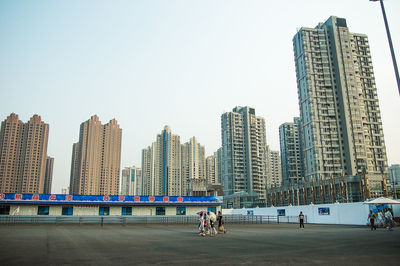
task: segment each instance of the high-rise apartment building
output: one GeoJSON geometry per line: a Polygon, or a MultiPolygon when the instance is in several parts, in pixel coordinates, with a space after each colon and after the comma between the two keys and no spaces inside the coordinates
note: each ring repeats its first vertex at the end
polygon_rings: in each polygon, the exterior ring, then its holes
{"type": "Polygon", "coordinates": [[[301,129],[303,136],[305,180],[311,182],[337,177],[344,176],[357,181],[363,176],[367,194],[360,192],[360,186],[355,183],[348,188],[351,197],[350,201],[357,201],[369,196],[376,197],[383,194],[385,180],[382,174],[387,173],[387,162],[381,117],[368,39],[365,34],[350,33],[345,19],[332,16],[324,23],[320,23],[314,28],[302,27],[293,38],[294,52],[301,124],[301,129]]]}
{"type": "Polygon", "coordinates": [[[255,115],[255,109],[247,106],[243,107],[238,107],[233,108],[233,111],[222,114],[221,118],[222,140],[222,144],[223,184],[224,195],[226,199],[232,199],[232,202],[238,202],[234,199],[236,195],[244,199],[240,205],[235,207],[261,205],[265,204],[266,194],[265,186],[266,184],[266,135],[265,122],[264,118],[255,115]],[[253,199],[249,199],[254,195],[253,199]]]}
{"type": "Polygon", "coordinates": [[[121,185],[121,195],[142,195],[142,178],[141,169],[134,166],[132,167],[126,167],[122,170],[121,185]]]}
{"type": "Polygon", "coordinates": [[[207,183],[210,184],[220,184],[219,180],[218,171],[219,173],[218,152],[215,152],[213,155],[206,157],[205,163],[206,167],[206,175],[207,183]]]}
{"type": "Polygon", "coordinates": [[[154,152],[156,151],[155,147],[156,143],[153,143],[151,147],[150,146],[142,150],[142,180],[141,195],[155,195],[154,189],[155,179],[154,181],[155,175],[155,156],[154,152]]]}
{"type": "Polygon", "coordinates": [[[303,151],[301,143],[301,127],[300,118],[296,117],[293,122],[288,122],[280,125],[279,130],[280,145],[281,161],[282,183],[285,185],[302,182],[304,177],[303,164],[303,158],[302,153],[303,151]]]}
{"type": "Polygon", "coordinates": [[[398,164],[392,164],[389,168],[389,176],[390,188],[391,192],[389,193],[394,197],[392,198],[399,199],[400,197],[400,165],[398,164]]]}
{"type": "Polygon", "coordinates": [[[195,179],[199,180],[200,179],[206,179],[205,166],[205,148],[198,143],[196,138],[192,137],[188,142],[181,145],[181,156],[182,164],[181,162],[182,172],[181,170],[182,178],[182,195],[189,195],[190,182],[195,179]]]}
{"type": "Polygon", "coordinates": [[[80,125],[80,131],[79,142],[73,145],[71,168],[70,191],[71,194],[99,195],[118,195],[119,191],[120,164],[121,154],[121,148],[122,130],[115,119],[104,125],[101,124],[98,117],[95,115],[88,120],[80,125]]]}
{"type": "Polygon", "coordinates": [[[390,165],[389,170],[389,178],[391,185],[400,185],[400,164],[392,164],[394,165],[390,165]]]}
{"type": "Polygon", "coordinates": [[[223,155],[222,151],[222,147],[221,147],[217,150],[217,154],[218,170],[218,183],[222,185],[223,183],[222,179],[223,175],[223,167],[222,160],[223,162],[222,153],[223,155]]]}
{"type": "Polygon", "coordinates": [[[266,151],[266,185],[267,189],[273,187],[277,187],[281,186],[282,182],[281,165],[281,160],[280,156],[279,151],[274,151],[269,148],[269,146],[267,146],[266,151]]]}
{"type": "Polygon", "coordinates": [[[183,195],[182,187],[181,150],[180,137],[171,133],[171,130],[169,126],[165,126],[164,130],[159,135],[158,133],[156,142],[152,144],[152,146],[142,150],[142,171],[143,189],[144,195],[161,195],[174,196],[183,195]]]}
{"type": "Polygon", "coordinates": [[[49,129],[49,125],[43,122],[40,116],[36,115],[32,116],[28,122],[24,123],[18,119],[18,115],[12,113],[1,123],[0,138],[0,191],[4,193],[43,193],[44,191],[47,150],[49,129]]]}
{"type": "Polygon", "coordinates": [[[75,193],[79,192],[80,188],[79,171],[79,167],[80,163],[79,156],[78,151],[79,153],[79,142],[75,143],[73,143],[72,150],[71,166],[70,177],[70,185],[68,189],[68,192],[72,194],[75,190],[76,191],[75,193]]]}
{"type": "Polygon", "coordinates": [[[53,176],[54,158],[47,156],[46,163],[45,175],[44,190],[43,194],[51,194],[51,189],[53,176]]]}

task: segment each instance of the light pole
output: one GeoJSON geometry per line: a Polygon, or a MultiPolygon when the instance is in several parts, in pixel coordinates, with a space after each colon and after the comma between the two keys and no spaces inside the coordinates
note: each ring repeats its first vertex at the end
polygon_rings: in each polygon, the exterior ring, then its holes
{"type": "Polygon", "coordinates": [[[381,6],[383,16],[386,30],[387,35],[391,52],[392,59],[395,72],[398,90],[400,96],[400,81],[399,72],[397,66],[395,55],[391,38],[391,36],[388,23],[387,20],[383,2],[383,0],[371,0],[369,1],[375,2],[379,1],[381,6]]]}

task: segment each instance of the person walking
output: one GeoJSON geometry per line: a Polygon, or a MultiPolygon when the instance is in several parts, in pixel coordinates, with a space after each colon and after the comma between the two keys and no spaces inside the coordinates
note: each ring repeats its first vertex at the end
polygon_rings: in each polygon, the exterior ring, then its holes
{"type": "Polygon", "coordinates": [[[384,227],[384,220],[382,210],[378,210],[377,223],[378,227],[384,227]]]}
{"type": "Polygon", "coordinates": [[[375,215],[371,209],[370,212],[368,216],[369,222],[370,222],[371,230],[371,231],[376,230],[375,221],[375,215]]]}
{"type": "Polygon", "coordinates": [[[389,231],[393,231],[392,227],[393,225],[393,217],[389,209],[388,208],[385,214],[385,220],[388,227],[387,227],[389,231]]]}
{"type": "Polygon", "coordinates": [[[225,228],[224,229],[224,224],[223,217],[221,211],[220,212],[219,210],[217,219],[218,223],[218,231],[222,233],[222,232],[225,233],[227,232],[225,228]]]}
{"type": "Polygon", "coordinates": [[[212,233],[211,221],[210,212],[207,212],[206,217],[207,225],[206,227],[209,235],[211,238],[213,231],[212,233]]]}
{"type": "Polygon", "coordinates": [[[200,213],[199,222],[199,228],[200,234],[198,235],[205,236],[205,232],[204,221],[205,223],[204,219],[205,213],[200,213]]]}
{"type": "Polygon", "coordinates": [[[303,215],[302,211],[300,211],[299,218],[300,225],[300,229],[304,229],[304,213],[303,215]]]}
{"type": "Polygon", "coordinates": [[[215,227],[215,223],[217,222],[217,218],[215,213],[211,212],[209,212],[210,219],[211,229],[213,231],[214,235],[217,235],[218,233],[215,227]]]}

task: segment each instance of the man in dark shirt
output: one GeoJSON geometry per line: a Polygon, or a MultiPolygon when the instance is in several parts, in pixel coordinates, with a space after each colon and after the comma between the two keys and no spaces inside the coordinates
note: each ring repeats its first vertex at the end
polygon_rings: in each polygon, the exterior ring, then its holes
{"type": "Polygon", "coordinates": [[[305,229],[304,228],[304,213],[303,215],[302,210],[299,215],[300,227],[301,228],[305,229]]]}

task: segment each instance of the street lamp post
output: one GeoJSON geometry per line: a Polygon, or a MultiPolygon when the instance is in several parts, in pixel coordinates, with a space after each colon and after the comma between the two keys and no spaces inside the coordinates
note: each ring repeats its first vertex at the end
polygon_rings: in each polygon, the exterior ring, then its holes
{"type": "Polygon", "coordinates": [[[387,35],[391,52],[392,59],[396,77],[397,85],[399,93],[400,95],[400,81],[399,72],[397,66],[395,55],[392,42],[391,36],[387,19],[383,2],[383,0],[371,0],[369,1],[375,2],[379,1],[381,6],[383,16],[386,30],[387,35]]]}

